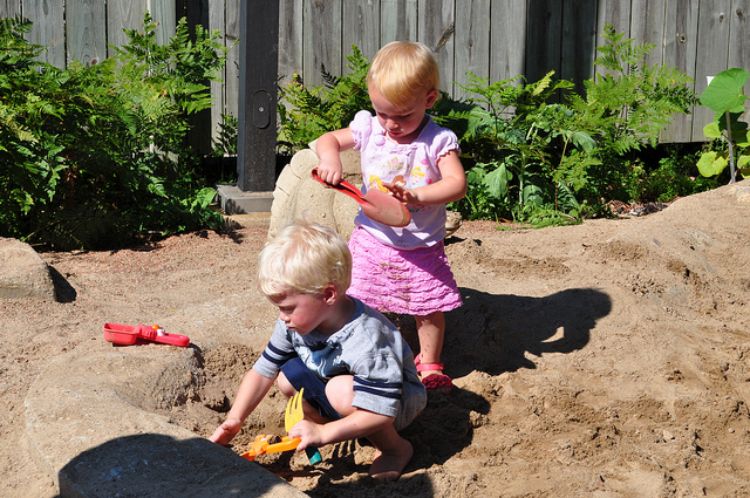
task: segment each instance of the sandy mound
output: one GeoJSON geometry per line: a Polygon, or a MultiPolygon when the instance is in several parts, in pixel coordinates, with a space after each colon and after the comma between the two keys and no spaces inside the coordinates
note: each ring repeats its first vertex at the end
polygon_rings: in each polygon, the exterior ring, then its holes
{"type": "MultiPolygon", "coordinates": [[[[397,484],[374,484],[365,477],[372,449],[351,443],[323,449],[324,463],[315,468],[306,467],[303,455],[266,461],[263,465],[313,496],[521,496],[750,496],[750,331],[747,304],[750,285],[750,203],[746,201],[750,183],[680,199],[663,211],[642,218],[590,221],[579,226],[504,232],[487,223],[465,222],[446,247],[466,305],[449,315],[445,362],[458,387],[449,395],[432,395],[426,412],[406,432],[418,451],[406,474],[397,484]]],[[[212,430],[230,404],[241,375],[265,344],[275,312],[255,291],[255,261],[267,228],[268,220],[248,218],[232,238],[203,232],[169,239],[154,247],[100,253],[46,253],[41,256],[69,285],[65,301],[0,300],[3,411],[0,417],[0,493],[4,496],[54,496],[57,478],[34,465],[23,430],[24,400],[33,381],[51,360],[58,361],[65,355],[107,351],[100,332],[103,322],[158,322],[168,330],[189,335],[202,354],[204,374],[195,378],[195,396],[155,410],[173,423],[205,436],[212,430]]],[[[283,400],[274,394],[248,422],[238,447],[259,431],[281,432],[283,400]]],[[[402,318],[399,323],[412,344],[416,342],[412,321],[402,318]]]]}

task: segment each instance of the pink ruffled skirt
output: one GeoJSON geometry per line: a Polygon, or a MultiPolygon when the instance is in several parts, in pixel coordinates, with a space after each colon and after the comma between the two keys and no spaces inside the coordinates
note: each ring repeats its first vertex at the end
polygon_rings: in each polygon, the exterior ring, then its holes
{"type": "Polygon", "coordinates": [[[352,281],[348,294],[361,300],[370,306],[380,311],[417,316],[423,316],[439,311],[449,311],[462,305],[462,300],[448,262],[442,242],[433,246],[409,250],[401,250],[383,244],[362,228],[357,227],[351,235],[349,246],[353,260],[352,281]]]}

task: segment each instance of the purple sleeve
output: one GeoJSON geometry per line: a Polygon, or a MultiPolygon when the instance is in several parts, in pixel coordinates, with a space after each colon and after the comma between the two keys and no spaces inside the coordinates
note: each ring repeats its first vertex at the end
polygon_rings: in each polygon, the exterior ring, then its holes
{"type": "Polygon", "coordinates": [[[357,150],[361,150],[365,147],[370,135],[372,131],[372,115],[367,111],[363,110],[358,112],[349,126],[353,136],[355,144],[354,149],[357,150]]]}
{"type": "Polygon", "coordinates": [[[430,146],[430,155],[436,160],[454,149],[460,154],[460,148],[457,137],[453,131],[442,127],[436,135],[430,146]]]}

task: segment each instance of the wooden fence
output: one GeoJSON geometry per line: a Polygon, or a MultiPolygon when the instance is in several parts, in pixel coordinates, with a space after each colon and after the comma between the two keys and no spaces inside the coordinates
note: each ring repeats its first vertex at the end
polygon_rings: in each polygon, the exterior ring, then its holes
{"type": "MultiPolygon", "coordinates": [[[[321,67],[338,76],[346,67],[346,58],[355,44],[370,58],[382,44],[395,39],[414,39],[437,49],[443,88],[454,96],[463,96],[462,84],[468,71],[493,81],[522,74],[531,82],[554,68],[559,77],[581,82],[595,72],[593,63],[605,23],[610,23],[631,38],[656,45],[646,62],[674,66],[694,78],[694,90],[699,93],[705,89],[707,77],[730,67],[750,67],[750,0],[280,0],[278,72],[282,79],[299,72],[307,84],[321,84],[321,67]]],[[[239,0],[0,0],[0,17],[22,15],[35,22],[29,40],[47,47],[46,60],[61,67],[74,58],[86,62],[107,57],[112,47],[124,42],[123,28],[140,28],[144,11],[149,10],[160,24],[159,39],[166,40],[174,31],[176,17],[187,16],[188,20],[220,31],[229,50],[224,83],[213,84],[212,126],[214,131],[222,113],[237,114],[239,70],[239,0]]],[[[662,137],[665,142],[703,141],[702,128],[712,117],[709,111],[699,106],[691,115],[679,116],[662,137]]]]}

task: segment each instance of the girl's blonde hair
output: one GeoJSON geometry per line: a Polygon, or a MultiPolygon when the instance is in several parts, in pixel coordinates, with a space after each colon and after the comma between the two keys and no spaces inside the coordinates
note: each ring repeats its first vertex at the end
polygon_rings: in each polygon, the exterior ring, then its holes
{"type": "Polygon", "coordinates": [[[351,255],[345,241],[331,228],[304,221],[299,221],[286,227],[270,242],[264,247],[259,257],[258,281],[261,292],[268,297],[278,296],[291,292],[305,294],[320,294],[327,285],[333,284],[342,295],[349,288],[351,277],[351,255]]]}
{"type": "Polygon", "coordinates": [[[367,79],[368,86],[372,85],[390,102],[397,107],[405,107],[412,103],[415,95],[439,89],[439,69],[433,53],[428,47],[421,43],[408,41],[395,41],[387,44],[380,49],[373,60],[368,72],[367,79]]]}

